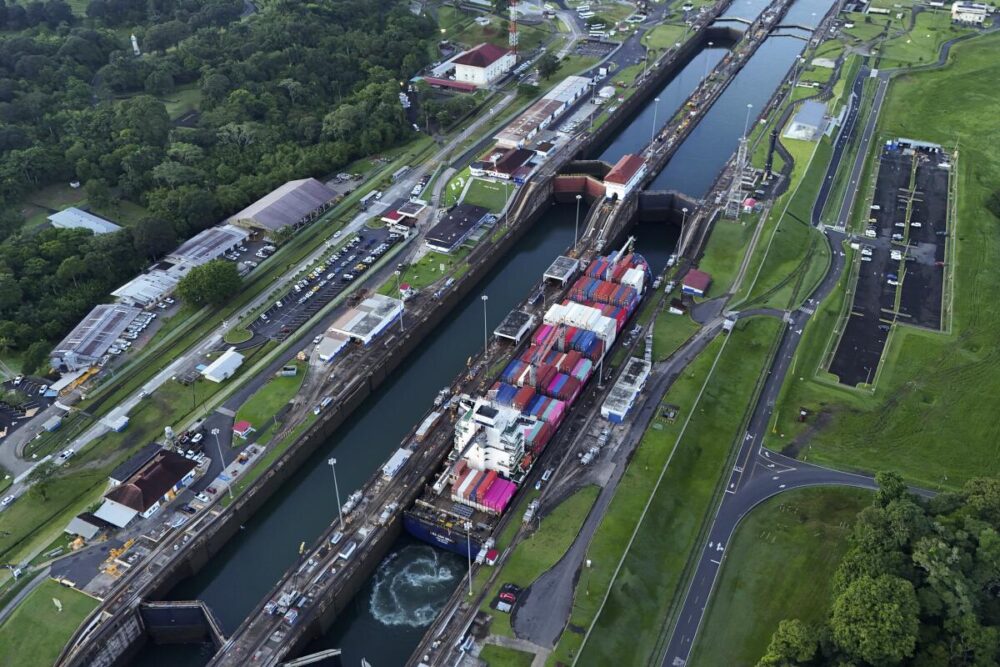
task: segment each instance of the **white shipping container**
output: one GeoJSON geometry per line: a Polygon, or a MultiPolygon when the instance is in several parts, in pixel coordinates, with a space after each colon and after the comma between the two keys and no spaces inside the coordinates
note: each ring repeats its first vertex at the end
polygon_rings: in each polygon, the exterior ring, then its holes
{"type": "Polygon", "coordinates": [[[386,464],[382,467],[382,472],[384,477],[389,480],[393,479],[411,455],[411,451],[401,448],[392,454],[392,456],[386,464]]]}
{"type": "Polygon", "coordinates": [[[641,269],[635,268],[631,268],[626,271],[622,279],[622,284],[628,285],[634,287],[638,292],[642,292],[645,274],[641,269]]]}

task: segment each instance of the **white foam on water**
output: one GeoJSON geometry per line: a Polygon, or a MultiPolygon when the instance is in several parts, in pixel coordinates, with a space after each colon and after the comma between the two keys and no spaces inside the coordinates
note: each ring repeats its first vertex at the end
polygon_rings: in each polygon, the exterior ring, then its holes
{"type": "Polygon", "coordinates": [[[445,562],[440,552],[431,546],[411,545],[392,555],[382,563],[376,572],[370,598],[370,609],[373,617],[385,626],[425,627],[431,623],[451,592],[454,584],[462,574],[462,569],[454,564],[445,562]]]}

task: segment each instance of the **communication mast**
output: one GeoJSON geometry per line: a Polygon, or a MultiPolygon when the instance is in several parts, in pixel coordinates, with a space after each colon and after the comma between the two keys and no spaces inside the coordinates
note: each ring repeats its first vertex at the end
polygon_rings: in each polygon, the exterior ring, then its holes
{"type": "Polygon", "coordinates": [[[509,44],[516,58],[519,38],[517,28],[517,12],[516,8],[517,4],[517,0],[510,0],[509,5],[510,16],[509,27],[509,44]]]}

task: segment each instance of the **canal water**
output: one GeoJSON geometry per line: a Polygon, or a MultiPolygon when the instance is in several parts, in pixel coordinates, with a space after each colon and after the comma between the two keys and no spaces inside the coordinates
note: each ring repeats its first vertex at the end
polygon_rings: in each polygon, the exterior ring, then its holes
{"type": "MultiPolygon", "coordinates": [[[[325,461],[335,455],[339,484],[344,496],[358,487],[379,467],[431,404],[436,392],[448,383],[482,345],[482,294],[488,294],[487,317],[491,331],[527,293],[553,258],[567,249],[573,237],[575,207],[553,205],[521,240],[500,267],[491,272],[450,317],[337,432],[242,529],[200,574],[180,584],[169,596],[173,599],[202,599],[211,606],[227,634],[234,630],[296,559],[300,543],[311,544],[337,514],[331,472],[325,461]]],[[[402,664],[422,635],[423,629],[465,574],[463,560],[404,537],[397,542],[370,581],[329,632],[309,648],[343,648],[345,665],[358,665],[363,656],[377,667],[402,664]]],[[[655,181],[654,189],[674,189],[700,197],[733,152],[742,132],[747,103],[763,105],[807,42],[779,36],[765,42],[655,181]]],[[[656,125],[663,125],[704,75],[706,58],[710,69],[726,51],[716,47],[696,56],[661,92],[656,125]]],[[[655,272],[663,269],[676,241],[676,230],[658,223],[643,223],[634,228],[639,251],[646,256],[655,272]]],[[[146,667],[205,665],[212,654],[207,646],[150,647],[132,663],[146,667]]],[[[648,142],[653,120],[652,100],[603,152],[601,157],[612,162],[626,152],[636,150],[648,142]]],[[[812,25],[828,10],[831,0],[799,0],[785,22],[812,25]]],[[[736,0],[732,15],[752,19],[768,4],[765,0],[736,0]]]]}

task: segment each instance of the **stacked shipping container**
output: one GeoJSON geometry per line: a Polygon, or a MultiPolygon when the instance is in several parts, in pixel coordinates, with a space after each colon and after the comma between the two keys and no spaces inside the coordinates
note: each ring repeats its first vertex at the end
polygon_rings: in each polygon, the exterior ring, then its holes
{"type": "MultiPolygon", "coordinates": [[[[570,290],[569,299],[551,308],[545,322],[531,335],[529,348],[509,362],[492,388],[497,402],[536,419],[525,432],[528,453],[519,465],[526,471],[548,443],[594,371],[595,367],[639,303],[648,270],[645,259],[630,253],[616,263],[613,255],[595,259],[570,290]]],[[[498,476],[495,471],[480,471],[470,468],[463,458],[453,468],[452,500],[495,514],[502,513],[518,488],[515,484],[498,476]]]]}

